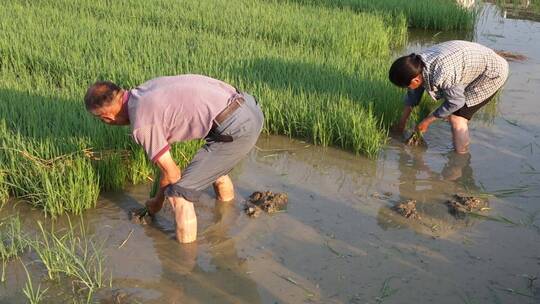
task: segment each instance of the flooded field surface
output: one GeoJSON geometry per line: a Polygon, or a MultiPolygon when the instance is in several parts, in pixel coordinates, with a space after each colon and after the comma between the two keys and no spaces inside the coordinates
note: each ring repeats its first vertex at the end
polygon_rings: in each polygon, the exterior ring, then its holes
{"type": "MultiPolygon", "coordinates": [[[[104,242],[107,286],[94,296],[96,303],[453,303],[540,303],[540,233],[540,106],[540,24],[529,20],[503,19],[501,11],[489,5],[479,18],[473,39],[492,48],[526,55],[526,61],[510,63],[511,75],[498,101],[477,114],[471,125],[472,147],[469,155],[456,155],[451,151],[450,130],[446,122],[437,122],[426,135],[427,149],[406,146],[393,139],[375,161],[331,148],[322,148],[281,137],[261,137],[255,150],[232,173],[238,195],[233,203],[216,203],[209,189],[196,209],[199,219],[199,239],[196,244],[180,245],[174,241],[174,226],[169,208],[165,208],[151,224],[141,225],[129,222],[129,211],[142,205],[148,196],[149,185],[127,188],[125,193],[111,193],[101,196],[99,207],[86,213],[82,219],[87,233],[104,242]],[[287,192],[288,198],[286,209],[252,218],[244,213],[244,203],[254,191],[287,192]],[[478,197],[486,201],[473,213],[454,215],[448,203],[459,193],[478,197]],[[394,206],[413,199],[415,216],[403,217],[394,206]]],[[[0,285],[0,304],[26,303],[21,291],[27,277],[18,259],[7,264],[7,281],[0,285]]],[[[39,211],[30,209],[25,203],[0,210],[0,218],[18,211],[21,215],[24,230],[36,233],[38,219],[48,224],[39,211]]],[[[412,34],[408,51],[414,51],[443,40],[464,37],[456,34],[422,32],[412,34]]],[[[67,283],[49,286],[47,303],[71,302],[70,295],[77,286],[67,283]]],[[[21,258],[28,263],[35,282],[46,278],[35,275],[42,265],[29,263],[37,257],[27,254],[21,258]]],[[[76,226],[81,219],[71,218],[76,226]]],[[[67,224],[55,223],[60,229],[67,224]]]]}

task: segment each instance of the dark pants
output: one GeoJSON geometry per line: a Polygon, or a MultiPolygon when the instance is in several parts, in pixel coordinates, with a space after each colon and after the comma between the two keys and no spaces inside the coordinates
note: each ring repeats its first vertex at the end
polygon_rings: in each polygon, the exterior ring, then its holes
{"type": "Polygon", "coordinates": [[[461,108],[452,114],[458,116],[465,118],[469,121],[477,111],[484,106],[493,99],[493,98],[497,93],[497,92],[482,102],[474,106],[469,107],[466,105],[461,108]]]}

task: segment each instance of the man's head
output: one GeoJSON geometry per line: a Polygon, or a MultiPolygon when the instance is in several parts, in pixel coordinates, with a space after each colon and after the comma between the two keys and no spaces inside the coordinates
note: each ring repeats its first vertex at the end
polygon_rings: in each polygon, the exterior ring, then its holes
{"type": "Polygon", "coordinates": [[[400,87],[412,89],[416,89],[423,84],[422,69],[423,71],[423,64],[419,55],[413,53],[409,55],[401,57],[394,61],[390,68],[389,73],[389,78],[391,82],[400,87]]]}
{"type": "Polygon", "coordinates": [[[113,83],[108,81],[98,81],[89,87],[84,99],[86,108],[90,113],[104,122],[111,125],[124,125],[129,124],[129,119],[126,108],[124,105],[123,96],[124,91],[120,87],[113,83]]]}

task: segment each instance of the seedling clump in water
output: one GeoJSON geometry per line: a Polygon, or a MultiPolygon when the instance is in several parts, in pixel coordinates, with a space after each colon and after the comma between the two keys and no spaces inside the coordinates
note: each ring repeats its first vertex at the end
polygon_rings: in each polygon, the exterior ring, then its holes
{"type": "Polygon", "coordinates": [[[405,218],[412,219],[420,219],[420,217],[418,214],[416,207],[416,200],[407,200],[407,201],[399,203],[400,204],[395,205],[393,209],[398,213],[405,217],[405,218]]]}
{"type": "Polygon", "coordinates": [[[286,193],[273,193],[270,191],[261,192],[257,191],[251,194],[249,199],[246,203],[245,210],[246,214],[252,217],[258,217],[262,211],[269,213],[273,213],[282,211],[286,209],[288,202],[288,197],[286,193]]]}
{"type": "Polygon", "coordinates": [[[149,213],[147,207],[142,207],[144,208],[137,208],[130,210],[129,215],[131,222],[137,224],[142,225],[146,225],[152,223],[152,217],[149,213]]]}
{"type": "Polygon", "coordinates": [[[467,196],[460,194],[455,194],[453,198],[446,203],[449,209],[450,213],[459,218],[463,218],[466,214],[474,212],[481,211],[489,210],[488,202],[479,198],[471,196],[467,196]]]}
{"type": "Polygon", "coordinates": [[[426,140],[425,142],[422,132],[416,131],[405,141],[406,145],[413,146],[419,146],[423,147],[427,146],[426,140]]]}

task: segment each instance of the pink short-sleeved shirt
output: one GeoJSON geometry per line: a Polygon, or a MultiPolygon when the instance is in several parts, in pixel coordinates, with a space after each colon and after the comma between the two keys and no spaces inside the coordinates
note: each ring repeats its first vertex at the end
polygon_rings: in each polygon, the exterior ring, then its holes
{"type": "Polygon", "coordinates": [[[155,162],[162,154],[168,151],[171,143],[181,141],[204,138],[212,128],[214,118],[226,107],[230,99],[237,94],[236,88],[226,83],[209,77],[198,75],[181,75],[177,76],[160,77],[150,80],[133,89],[126,93],[130,121],[133,139],[144,148],[150,159],[155,162]]]}

